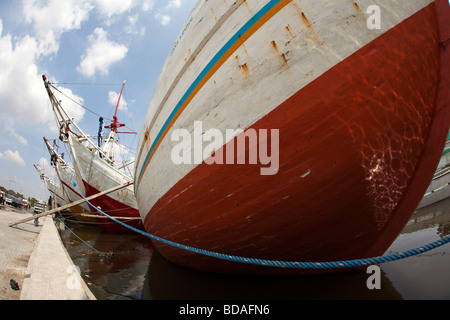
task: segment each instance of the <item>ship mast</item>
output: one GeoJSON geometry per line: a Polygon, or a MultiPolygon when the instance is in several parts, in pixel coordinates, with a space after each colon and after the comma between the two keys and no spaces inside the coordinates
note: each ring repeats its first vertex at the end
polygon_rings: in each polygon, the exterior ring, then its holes
{"type": "Polygon", "coordinates": [[[107,129],[110,129],[111,131],[106,142],[103,150],[107,155],[110,159],[111,159],[113,151],[114,145],[116,141],[115,137],[116,133],[127,133],[136,134],[136,132],[127,132],[117,131],[117,129],[125,126],[126,125],[118,122],[117,114],[120,102],[126,82],[126,79],[123,84],[121,89],[113,118],[113,119],[110,125],[104,127],[107,129]]]}
{"type": "Polygon", "coordinates": [[[117,128],[126,126],[125,125],[125,124],[118,123],[117,114],[118,109],[123,91],[126,81],[127,80],[125,80],[122,86],[122,87],[118,100],[116,107],[114,117],[113,115],[113,120],[109,126],[105,126],[106,129],[111,129],[111,131],[115,133],[117,132],[117,128]]]}
{"type": "Polygon", "coordinates": [[[62,140],[65,142],[66,138],[68,138],[64,136],[70,131],[70,125],[73,125],[80,133],[82,138],[78,140],[82,141],[86,141],[90,144],[93,149],[98,151],[101,154],[105,155],[103,150],[102,150],[96,145],[90,139],[73,120],[67,113],[61,105],[61,102],[57,100],[52,91],[50,87],[54,88],[54,89],[60,91],[52,85],[45,75],[43,75],[44,84],[50,99],[51,105],[52,103],[52,108],[56,117],[57,123],[60,128],[59,128],[62,140]]]}

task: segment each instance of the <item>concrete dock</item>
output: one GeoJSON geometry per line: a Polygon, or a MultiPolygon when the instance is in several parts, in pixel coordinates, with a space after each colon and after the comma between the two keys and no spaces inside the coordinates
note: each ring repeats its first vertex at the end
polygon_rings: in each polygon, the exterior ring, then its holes
{"type": "Polygon", "coordinates": [[[6,206],[0,208],[0,300],[95,300],[95,296],[91,292],[81,277],[62,243],[56,226],[51,216],[39,219],[39,226],[35,226],[32,220],[14,227],[8,227],[9,223],[31,216],[31,212],[6,206]],[[19,290],[14,290],[10,283],[13,279],[19,286],[19,290]]]}

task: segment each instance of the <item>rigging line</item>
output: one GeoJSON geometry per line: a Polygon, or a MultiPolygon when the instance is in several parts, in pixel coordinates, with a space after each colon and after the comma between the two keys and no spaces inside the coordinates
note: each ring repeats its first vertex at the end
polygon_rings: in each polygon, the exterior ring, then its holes
{"type": "Polygon", "coordinates": [[[131,146],[126,146],[128,145],[122,144],[119,140],[120,147],[133,154],[134,156],[136,153],[136,151],[137,149],[131,146]]]}
{"type": "Polygon", "coordinates": [[[91,110],[85,106],[81,104],[64,93],[57,88],[52,84],[52,87],[61,94],[72,101],[73,102],[86,110],[99,117],[103,117],[105,119],[109,121],[112,121],[112,119],[107,118],[91,110]]]}
{"type": "MultiPolygon", "coordinates": [[[[86,110],[99,117],[101,117],[105,120],[112,121],[114,120],[107,117],[101,115],[83,105],[78,102],[70,97],[54,86],[53,82],[52,85],[51,83],[52,87],[61,94],[72,101],[73,102],[86,110]]],[[[128,126],[123,126],[126,128],[131,131],[136,131],[132,128],[129,128],[128,126]]]]}
{"type": "Polygon", "coordinates": [[[61,82],[55,82],[51,84],[58,85],[84,85],[101,86],[115,86],[122,85],[122,83],[108,83],[103,84],[95,83],[79,83],[61,82]]]}

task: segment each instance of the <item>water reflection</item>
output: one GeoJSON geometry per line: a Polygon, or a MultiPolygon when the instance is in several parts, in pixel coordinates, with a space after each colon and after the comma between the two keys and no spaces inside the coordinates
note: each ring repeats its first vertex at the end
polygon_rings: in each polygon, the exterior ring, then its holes
{"type": "MultiPolygon", "coordinates": [[[[382,267],[386,275],[393,283],[397,291],[401,294],[404,299],[450,299],[450,243],[441,247],[423,254],[394,262],[382,264],[382,267]]],[[[412,216],[400,235],[387,251],[387,253],[400,252],[425,245],[440,239],[450,234],[450,199],[443,201],[416,211],[412,216]]]]}
{"type": "Polygon", "coordinates": [[[302,299],[401,299],[401,296],[397,293],[388,279],[382,275],[381,285],[384,291],[374,290],[368,290],[366,283],[368,276],[365,272],[332,274],[308,276],[254,276],[214,274],[195,271],[177,266],[165,260],[159,253],[155,252],[152,257],[145,284],[142,299],[172,300],[207,300],[211,299],[220,300],[243,300],[262,299],[279,300],[302,299]]]}
{"type": "Polygon", "coordinates": [[[141,299],[143,286],[145,281],[145,272],[148,268],[150,258],[153,252],[153,246],[149,239],[143,236],[134,234],[118,234],[114,235],[102,232],[99,228],[84,225],[67,223],[67,226],[89,245],[87,245],[67,230],[60,232],[61,238],[67,249],[75,265],[79,267],[82,276],[94,295],[100,300],[121,299],[141,299]],[[106,257],[103,255],[110,255],[112,252],[112,256],[106,257]]]}
{"type": "MultiPolygon", "coordinates": [[[[104,258],[66,230],[60,233],[75,264],[80,267],[82,275],[92,292],[99,300],[116,299],[144,299],[171,300],[175,299],[194,300],[225,299],[229,300],[244,299],[367,299],[450,299],[450,244],[417,256],[402,260],[381,264],[381,290],[369,290],[365,284],[369,276],[364,271],[306,276],[247,276],[204,273],[184,268],[167,261],[154,249],[149,239],[143,236],[131,234],[121,235],[105,234],[96,228],[77,225],[70,225],[75,233],[97,250],[107,253],[113,251],[114,257],[104,258]]],[[[450,234],[450,199],[416,211],[400,235],[388,250],[387,254],[420,247],[450,234]]]]}

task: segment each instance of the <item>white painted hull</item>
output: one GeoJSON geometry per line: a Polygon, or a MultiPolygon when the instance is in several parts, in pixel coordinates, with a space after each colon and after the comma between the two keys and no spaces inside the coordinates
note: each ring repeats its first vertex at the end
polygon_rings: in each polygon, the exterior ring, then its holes
{"type": "MultiPolygon", "coordinates": [[[[163,67],[145,118],[138,145],[138,155],[135,168],[136,180],[136,195],[143,220],[158,200],[195,168],[196,164],[176,166],[171,162],[171,151],[176,144],[170,137],[175,129],[185,128],[192,132],[194,121],[202,121],[204,131],[215,127],[223,132],[227,129],[246,129],[272,111],[294,94],[373,40],[433,2],[429,0],[397,1],[366,0],[358,1],[357,7],[353,1],[309,1],[301,0],[291,1],[232,53],[214,74],[209,77],[169,129],[163,138],[158,138],[175,108],[207,68],[208,62],[214,62],[214,58],[238,30],[271,1],[203,1],[197,4],[175,43],[163,67]],[[363,11],[374,3],[382,8],[382,29],[369,30],[366,25],[368,16],[363,11]],[[146,161],[152,151],[151,159],[146,161]]],[[[192,154],[196,146],[192,144],[192,154]]]]}
{"type": "MultiPolygon", "coordinates": [[[[73,183],[76,182],[76,177],[75,172],[72,168],[67,166],[63,166],[57,161],[56,168],[57,172],[63,186],[64,190],[64,196],[67,202],[67,203],[71,203],[83,199],[77,192],[74,188],[73,183]]],[[[78,206],[85,212],[91,212],[87,203],[84,203],[78,206]]],[[[76,211],[70,210],[74,213],[79,213],[79,207],[76,211]]]]}
{"type": "MultiPolygon", "coordinates": [[[[83,188],[86,196],[91,196],[126,183],[132,181],[132,178],[108,164],[105,160],[99,158],[97,154],[88,149],[69,133],[68,142],[72,156],[74,167],[78,181],[77,185],[83,188]]],[[[129,186],[103,196],[94,199],[89,202],[96,208],[100,208],[105,213],[134,228],[143,229],[133,188],[129,186]]],[[[130,229],[104,217],[100,220],[102,228],[107,232],[114,233],[131,232],[130,229]]]]}
{"type": "MultiPolygon", "coordinates": [[[[113,168],[91,151],[86,148],[70,135],[69,142],[71,149],[73,159],[76,164],[74,166],[86,189],[86,184],[100,191],[104,191],[133,180],[132,178],[113,168]]],[[[137,205],[132,186],[113,193],[108,196],[113,199],[122,203],[132,208],[137,208],[137,205]]]]}

